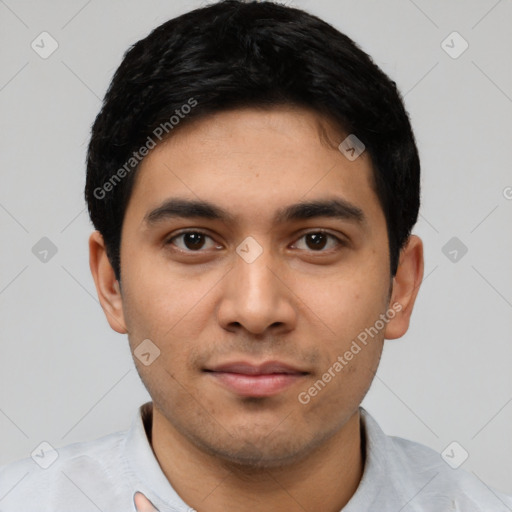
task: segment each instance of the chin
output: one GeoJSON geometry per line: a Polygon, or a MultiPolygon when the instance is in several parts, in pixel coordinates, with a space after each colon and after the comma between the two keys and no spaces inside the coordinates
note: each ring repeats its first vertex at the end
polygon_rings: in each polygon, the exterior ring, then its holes
{"type": "Polygon", "coordinates": [[[249,433],[247,430],[230,435],[225,431],[220,435],[216,435],[209,439],[194,439],[195,443],[206,452],[218,459],[223,460],[226,466],[238,471],[277,468],[297,463],[308,456],[324,439],[320,436],[310,438],[305,437],[305,429],[302,429],[303,437],[297,438],[297,429],[276,432],[273,428],[268,427],[258,432],[253,427],[249,433]]]}

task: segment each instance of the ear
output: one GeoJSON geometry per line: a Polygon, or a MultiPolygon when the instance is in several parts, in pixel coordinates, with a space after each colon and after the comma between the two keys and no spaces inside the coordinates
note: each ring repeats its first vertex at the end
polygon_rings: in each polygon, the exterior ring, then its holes
{"type": "Polygon", "coordinates": [[[396,312],[395,316],[390,319],[386,326],[384,339],[394,339],[402,337],[408,329],[413,308],[423,277],[424,268],[423,249],[423,244],[421,239],[415,235],[410,235],[405,247],[401,250],[398,268],[395,276],[393,279],[393,287],[389,307],[396,312]]]}
{"type": "Polygon", "coordinates": [[[104,241],[100,231],[95,231],[90,235],[89,242],[89,261],[91,272],[93,276],[99,300],[109,323],[112,329],[121,334],[125,334],[128,332],[124,317],[122,298],[120,287],[107,255],[104,241]]]}

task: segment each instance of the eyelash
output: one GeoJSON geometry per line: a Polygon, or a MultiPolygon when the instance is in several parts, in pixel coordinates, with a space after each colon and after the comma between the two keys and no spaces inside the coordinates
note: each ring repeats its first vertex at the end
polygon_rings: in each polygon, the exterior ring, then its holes
{"type": "MultiPolygon", "coordinates": [[[[346,246],[348,244],[343,240],[329,232],[321,229],[311,231],[302,234],[298,239],[299,240],[310,234],[322,234],[326,235],[332,239],[336,241],[338,247],[325,250],[322,249],[317,251],[313,250],[308,250],[308,252],[321,254],[324,253],[328,254],[341,248],[346,246]]],[[[174,235],[165,242],[164,245],[167,246],[173,245],[173,241],[178,238],[184,235],[192,233],[193,234],[200,234],[213,240],[213,239],[209,234],[204,232],[200,230],[186,230],[174,235]]],[[[195,251],[193,250],[185,250],[178,248],[173,250],[186,254],[192,254],[196,253],[199,254],[207,251],[200,249],[195,251]]]]}

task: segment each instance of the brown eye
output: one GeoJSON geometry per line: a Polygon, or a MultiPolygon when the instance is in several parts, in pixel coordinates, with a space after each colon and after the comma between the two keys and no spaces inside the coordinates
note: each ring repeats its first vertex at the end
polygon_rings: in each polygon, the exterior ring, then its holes
{"type": "Polygon", "coordinates": [[[205,236],[200,233],[187,233],[183,234],[183,243],[188,249],[195,250],[200,249],[203,247],[205,240],[205,236]]]}
{"type": "MultiPolygon", "coordinates": [[[[298,249],[303,249],[318,252],[328,252],[323,250],[327,247],[327,250],[332,249],[344,244],[341,240],[332,234],[321,231],[307,233],[300,238],[300,240],[304,240],[306,242],[298,249]],[[329,246],[329,241],[332,243],[329,246]]],[[[300,245],[301,244],[296,244],[296,247],[300,245]]]]}
{"type": "Polygon", "coordinates": [[[191,231],[187,232],[184,232],[169,239],[166,243],[166,245],[174,245],[184,252],[198,252],[202,249],[214,248],[216,246],[212,238],[204,233],[197,231],[191,231]]]}
{"type": "Polygon", "coordinates": [[[328,238],[324,233],[311,233],[306,235],[306,245],[310,248],[315,250],[324,248],[327,242],[328,238]]]}

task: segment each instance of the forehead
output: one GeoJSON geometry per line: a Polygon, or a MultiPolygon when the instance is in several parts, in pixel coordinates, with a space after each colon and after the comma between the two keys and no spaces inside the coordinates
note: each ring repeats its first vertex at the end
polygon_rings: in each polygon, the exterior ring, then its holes
{"type": "Polygon", "coordinates": [[[286,218],[283,206],[325,199],[339,199],[347,205],[361,211],[364,219],[379,215],[380,207],[372,185],[372,162],[366,152],[353,161],[346,158],[337,148],[347,135],[335,127],[330,121],[307,109],[279,107],[270,110],[242,109],[217,113],[183,126],[175,134],[152,150],[140,165],[124,220],[140,223],[146,222],[152,211],[164,205],[169,198],[178,198],[208,203],[223,211],[225,218],[241,222],[250,220],[254,223],[274,222],[286,218]]]}

